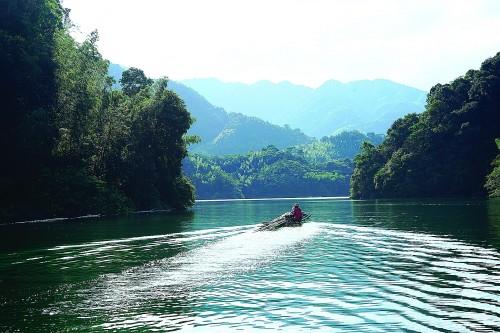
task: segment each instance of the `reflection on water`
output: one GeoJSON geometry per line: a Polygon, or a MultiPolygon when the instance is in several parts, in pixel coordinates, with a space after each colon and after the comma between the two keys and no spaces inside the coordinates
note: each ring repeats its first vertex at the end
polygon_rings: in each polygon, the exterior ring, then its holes
{"type": "Polygon", "coordinates": [[[382,201],[308,200],[301,203],[313,216],[313,221],[300,228],[288,228],[273,232],[254,232],[256,223],[270,218],[289,208],[291,201],[207,202],[197,204],[192,214],[139,217],[111,221],[97,220],[85,222],[3,227],[2,241],[6,234],[11,239],[29,233],[28,239],[37,239],[33,232],[42,236],[33,243],[21,242],[17,249],[12,241],[0,254],[0,330],[5,331],[98,331],[102,330],[218,332],[274,330],[299,332],[322,331],[379,332],[471,332],[500,330],[500,233],[500,206],[498,201],[382,201]]]}

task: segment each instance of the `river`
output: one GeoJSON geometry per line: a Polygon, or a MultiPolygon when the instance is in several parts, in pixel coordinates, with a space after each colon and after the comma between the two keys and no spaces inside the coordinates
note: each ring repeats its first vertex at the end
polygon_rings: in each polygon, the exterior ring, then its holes
{"type": "Polygon", "coordinates": [[[0,332],[81,332],[116,331],[249,332],[272,331],[295,332],[457,332],[500,331],[500,200],[438,200],[354,201],[346,199],[305,199],[299,201],[304,210],[312,214],[312,219],[299,228],[287,228],[272,232],[252,232],[259,222],[270,219],[289,209],[294,200],[263,200],[198,202],[191,212],[175,214],[140,215],[121,218],[29,223],[0,226],[0,332]]]}

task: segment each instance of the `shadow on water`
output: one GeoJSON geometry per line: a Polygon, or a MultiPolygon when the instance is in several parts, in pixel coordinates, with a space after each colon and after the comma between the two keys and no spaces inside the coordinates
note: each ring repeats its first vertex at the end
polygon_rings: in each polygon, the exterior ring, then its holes
{"type": "Polygon", "coordinates": [[[492,246],[500,250],[500,200],[493,200],[384,200],[352,201],[352,218],[354,223],[365,226],[371,226],[406,231],[452,237],[464,241],[484,246],[492,246]]]}
{"type": "MultiPolygon", "coordinates": [[[[190,230],[194,217],[194,212],[140,215],[100,219],[92,219],[4,225],[0,226],[0,304],[1,318],[0,331],[39,331],[41,323],[50,323],[49,327],[43,328],[49,331],[69,325],[66,321],[72,321],[72,327],[87,321],[78,318],[77,314],[70,316],[53,316],[56,312],[49,310],[53,304],[78,304],[80,296],[76,290],[105,274],[117,274],[129,268],[176,255],[186,250],[181,243],[170,244],[164,242],[165,237],[190,230]]],[[[182,298],[177,298],[170,308],[177,309],[176,302],[182,302],[182,298]]]]}
{"type": "Polygon", "coordinates": [[[17,251],[41,248],[64,244],[71,244],[112,239],[133,237],[139,235],[144,236],[180,232],[186,230],[194,218],[194,211],[151,214],[139,214],[115,217],[80,219],[60,221],[7,224],[0,225],[0,252],[17,251]]]}

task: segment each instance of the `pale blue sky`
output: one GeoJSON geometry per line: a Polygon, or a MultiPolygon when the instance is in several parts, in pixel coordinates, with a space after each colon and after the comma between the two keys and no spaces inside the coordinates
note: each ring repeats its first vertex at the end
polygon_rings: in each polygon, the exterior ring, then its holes
{"type": "Polygon", "coordinates": [[[204,77],[215,77],[228,81],[252,82],[265,79],[276,82],[284,80],[316,87],[328,79],[344,81],[384,78],[426,90],[436,83],[445,83],[473,68],[478,68],[483,60],[500,51],[500,0],[343,0],[135,0],[63,0],[63,5],[72,9],[71,17],[79,27],[80,35],[98,29],[101,37],[99,46],[103,56],[115,63],[142,68],[151,77],[167,76],[176,80],[204,77]]]}

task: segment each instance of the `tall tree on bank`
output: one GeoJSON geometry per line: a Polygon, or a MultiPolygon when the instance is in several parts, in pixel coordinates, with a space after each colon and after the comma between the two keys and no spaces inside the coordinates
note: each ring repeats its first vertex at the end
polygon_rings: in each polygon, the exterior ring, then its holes
{"type": "Polygon", "coordinates": [[[40,175],[40,170],[53,164],[51,153],[56,135],[54,108],[57,96],[55,71],[58,66],[54,58],[56,37],[62,28],[63,10],[57,0],[5,0],[0,2],[0,90],[2,95],[0,114],[0,149],[2,156],[2,163],[0,163],[0,200],[2,204],[2,214],[12,215],[22,206],[29,216],[31,212],[38,209],[38,199],[34,182],[40,175]],[[29,207],[25,206],[25,202],[30,202],[29,207]]]}
{"type": "Polygon", "coordinates": [[[153,86],[151,81],[143,80],[139,74],[143,72],[134,68],[124,72],[124,76],[121,81],[123,87],[127,87],[133,81],[137,82],[138,77],[141,84],[133,85],[139,88],[129,92],[133,98],[144,99],[144,94],[137,96],[140,92],[151,91],[150,101],[139,115],[133,119],[131,128],[130,163],[129,171],[131,172],[127,186],[127,191],[138,209],[145,209],[152,206],[158,207],[167,202],[176,209],[194,204],[194,190],[188,179],[181,175],[181,162],[187,155],[185,134],[191,125],[192,120],[182,100],[172,91],[167,90],[167,79],[160,79],[153,86]],[[133,76],[125,75],[133,71],[133,76]]]}
{"type": "Polygon", "coordinates": [[[384,142],[378,147],[373,149],[365,147],[356,159],[356,166],[351,183],[351,194],[353,198],[440,196],[484,196],[486,176],[493,170],[491,164],[497,153],[495,141],[500,135],[500,52],[497,55],[485,61],[479,70],[472,70],[448,84],[434,86],[429,93],[427,99],[426,111],[419,115],[410,115],[395,122],[389,130],[384,142]]]}
{"type": "MultiPolygon", "coordinates": [[[[109,63],[102,58],[97,48],[98,34],[94,32],[82,43],[78,43],[69,36],[71,25],[67,13],[56,0],[33,1],[0,1],[0,45],[5,52],[0,53],[0,67],[5,74],[0,77],[5,102],[0,115],[0,147],[5,158],[1,165],[0,188],[2,203],[0,222],[23,219],[58,216],[70,216],[93,213],[117,213],[137,209],[170,208],[185,208],[193,204],[193,188],[181,174],[180,163],[186,152],[186,139],[184,135],[191,124],[191,119],[182,102],[176,95],[166,90],[166,80],[156,82],[143,76],[139,85],[130,86],[123,92],[112,89],[113,81],[107,73],[109,63]],[[148,188],[135,186],[138,176],[144,184],[152,184],[148,188]],[[138,174],[141,169],[149,169],[150,173],[138,174]]],[[[129,81],[133,82],[142,71],[135,69],[129,81]]]]}

